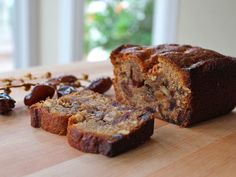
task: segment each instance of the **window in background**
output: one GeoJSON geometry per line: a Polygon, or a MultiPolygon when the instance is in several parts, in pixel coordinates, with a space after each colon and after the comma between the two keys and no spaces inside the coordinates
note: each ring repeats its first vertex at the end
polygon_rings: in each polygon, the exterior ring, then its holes
{"type": "Polygon", "coordinates": [[[14,2],[14,0],[0,0],[0,72],[12,70],[13,68],[13,46],[12,19],[12,13],[14,2]]]}
{"type": "Polygon", "coordinates": [[[96,0],[86,0],[85,3],[85,52],[88,61],[97,61],[106,60],[109,56],[110,51],[120,45],[126,43],[131,43],[145,45],[150,45],[152,36],[152,24],[154,0],[118,0],[102,0],[104,1],[96,0]]]}

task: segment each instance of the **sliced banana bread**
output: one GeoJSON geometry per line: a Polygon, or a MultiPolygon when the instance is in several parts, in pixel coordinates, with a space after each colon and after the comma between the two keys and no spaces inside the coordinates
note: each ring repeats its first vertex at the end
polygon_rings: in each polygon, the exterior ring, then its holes
{"type": "Polygon", "coordinates": [[[31,106],[30,108],[31,122],[31,126],[35,128],[40,128],[40,127],[45,130],[52,133],[62,135],[66,135],[67,131],[68,120],[71,115],[76,114],[79,109],[80,105],[79,104],[78,99],[74,94],[70,94],[65,96],[58,99],[48,99],[42,102],[37,103],[31,106]]]}
{"type": "Polygon", "coordinates": [[[147,47],[132,45],[123,45],[113,51],[110,56],[114,69],[114,73],[115,77],[113,81],[117,100],[123,103],[140,107],[149,107],[156,111],[156,116],[161,119],[177,124],[184,127],[191,125],[194,123],[209,119],[229,112],[236,106],[236,59],[231,57],[225,56],[214,51],[188,45],[167,44],[157,46],[147,47]]]}
{"type": "Polygon", "coordinates": [[[84,152],[99,153],[109,156],[114,156],[137,146],[147,140],[153,133],[154,125],[154,121],[152,112],[148,110],[142,110],[122,105],[112,99],[98,93],[88,90],[83,90],[62,97],[58,99],[48,99],[45,101],[31,106],[31,125],[34,127],[41,127],[47,131],[57,134],[64,135],[67,133],[68,141],[70,145],[84,152]]]}
{"type": "Polygon", "coordinates": [[[88,100],[86,103],[82,104],[83,110],[79,112],[75,115],[70,118],[69,121],[67,137],[70,145],[84,152],[99,153],[109,156],[114,156],[137,146],[147,140],[153,133],[154,119],[153,121],[152,113],[148,111],[135,110],[135,109],[119,104],[108,98],[98,94],[93,94],[93,98],[88,100]]]}

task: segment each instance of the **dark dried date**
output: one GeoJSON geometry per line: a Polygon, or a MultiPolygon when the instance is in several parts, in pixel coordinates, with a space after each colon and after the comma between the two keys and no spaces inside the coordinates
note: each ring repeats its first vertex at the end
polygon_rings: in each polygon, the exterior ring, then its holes
{"type": "Polygon", "coordinates": [[[61,83],[72,83],[76,82],[78,78],[76,76],[72,75],[61,75],[63,76],[56,77],[51,79],[46,82],[47,83],[50,85],[59,85],[61,83]]]}
{"type": "Polygon", "coordinates": [[[25,96],[24,100],[24,104],[27,106],[31,106],[31,105],[43,100],[44,100],[49,97],[50,98],[52,98],[55,92],[55,89],[51,86],[44,84],[40,84],[36,85],[32,90],[31,93],[25,96]]]}
{"type": "Polygon", "coordinates": [[[93,91],[96,92],[97,92],[102,94],[109,90],[112,85],[112,82],[110,77],[105,77],[107,78],[100,78],[96,80],[91,82],[92,83],[88,84],[90,85],[85,88],[93,91]]]}
{"type": "Polygon", "coordinates": [[[4,79],[0,79],[0,80],[3,84],[4,85],[0,88],[4,93],[5,94],[1,94],[0,101],[0,114],[5,113],[10,111],[14,108],[15,104],[15,102],[11,97],[7,98],[11,92],[13,87],[14,88],[18,88],[23,87],[25,91],[29,91],[30,90],[32,86],[36,86],[32,89],[31,93],[25,96],[24,101],[25,105],[30,106],[33,104],[46,99],[47,97],[52,98],[54,94],[58,87],[59,87],[59,89],[57,93],[59,97],[73,92],[78,90],[76,89],[81,87],[85,88],[85,86],[81,85],[81,81],[83,81],[90,82],[89,77],[87,74],[83,74],[81,78],[77,78],[76,76],[70,74],[64,75],[58,76],[60,77],[51,78],[52,74],[48,71],[46,74],[40,77],[36,77],[29,73],[24,76],[24,78],[17,79],[17,78],[4,79]],[[49,79],[42,83],[40,84],[36,82],[31,82],[31,80],[35,80],[37,79],[49,79]]]}
{"type": "Polygon", "coordinates": [[[4,93],[0,93],[0,114],[4,114],[11,111],[15,106],[15,100],[11,98],[8,94],[4,93]]]}
{"type": "Polygon", "coordinates": [[[60,97],[62,96],[67,95],[73,92],[76,92],[78,90],[74,87],[65,85],[62,85],[62,87],[61,85],[57,91],[57,96],[60,97]]]}
{"type": "Polygon", "coordinates": [[[59,76],[58,79],[60,83],[72,83],[76,82],[78,78],[76,76],[72,75],[62,75],[64,76],[59,76]]]}

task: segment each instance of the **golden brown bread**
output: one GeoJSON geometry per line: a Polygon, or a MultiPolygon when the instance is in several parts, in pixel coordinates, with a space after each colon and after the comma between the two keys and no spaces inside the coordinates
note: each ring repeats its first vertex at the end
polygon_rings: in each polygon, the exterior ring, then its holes
{"type": "Polygon", "coordinates": [[[45,101],[31,106],[31,125],[34,127],[41,127],[45,130],[55,134],[63,135],[67,135],[69,144],[74,147],[84,152],[99,153],[109,156],[114,156],[135,147],[149,139],[149,137],[153,134],[154,124],[154,120],[151,112],[149,111],[135,109],[131,107],[122,105],[112,99],[89,90],[85,90],[77,92],[62,97],[58,99],[48,99],[45,101]]]}
{"type": "Polygon", "coordinates": [[[34,104],[30,109],[31,121],[31,126],[35,128],[40,128],[40,127],[45,130],[54,134],[62,135],[66,135],[67,131],[68,120],[70,116],[71,115],[65,115],[63,116],[57,113],[52,114],[46,109],[42,107],[38,104],[34,104]]]}
{"type": "MultiPolygon", "coordinates": [[[[74,116],[69,119],[68,131],[67,138],[68,136],[68,141],[71,146],[76,148],[83,152],[98,153],[111,157],[118,155],[123,152],[127,151],[138,146],[148,140],[153,133],[154,125],[154,120],[151,112],[143,113],[139,111],[137,112],[130,112],[129,115],[125,114],[122,117],[107,121],[104,119],[100,121],[93,119],[88,118],[92,115],[87,114],[86,117],[87,120],[83,122],[79,121],[77,116],[74,116]]],[[[78,115],[81,117],[81,114],[78,115]]]]}
{"type": "Polygon", "coordinates": [[[123,45],[119,47],[112,52],[110,57],[114,68],[114,73],[115,77],[113,81],[117,100],[123,103],[140,107],[149,107],[157,111],[156,116],[161,119],[186,127],[194,123],[209,119],[229,112],[236,106],[236,62],[235,58],[229,57],[210,50],[197,47],[193,47],[189,45],[167,44],[163,45],[148,47],[133,45],[123,45]]]}
{"type": "Polygon", "coordinates": [[[79,106],[79,105],[74,103],[73,108],[71,108],[71,104],[73,104],[73,102],[76,102],[75,97],[71,95],[67,95],[67,96],[59,98],[60,99],[48,99],[42,102],[37,103],[31,106],[30,109],[31,122],[31,126],[36,128],[40,128],[40,127],[45,130],[54,134],[65,135],[66,135],[68,122],[69,117],[76,113],[79,106]]]}

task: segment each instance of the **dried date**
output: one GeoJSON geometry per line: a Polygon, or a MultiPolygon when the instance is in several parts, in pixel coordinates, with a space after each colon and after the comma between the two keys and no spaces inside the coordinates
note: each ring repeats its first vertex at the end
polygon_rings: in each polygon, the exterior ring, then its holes
{"type": "Polygon", "coordinates": [[[24,77],[19,79],[15,78],[5,79],[0,79],[3,85],[0,89],[4,92],[0,96],[0,114],[8,112],[12,110],[15,106],[15,102],[9,95],[13,88],[18,88],[23,87],[25,91],[31,90],[31,92],[24,97],[24,104],[28,106],[44,100],[47,98],[51,98],[55,95],[55,91],[59,98],[60,97],[67,94],[77,91],[77,89],[81,87],[83,88],[92,90],[99,93],[103,93],[107,91],[111,87],[112,83],[111,79],[109,77],[103,78],[98,79],[92,82],[89,80],[89,76],[87,74],[83,74],[81,78],[79,78],[73,75],[60,75],[62,76],[52,78],[52,74],[48,71],[44,76],[36,77],[29,73],[24,77]],[[38,79],[48,79],[40,84],[38,82],[32,81],[38,79]],[[86,87],[81,84],[81,81],[85,81],[91,83],[86,87]],[[31,87],[33,87],[32,91],[31,89],[31,87]]]}
{"type": "Polygon", "coordinates": [[[105,77],[107,78],[100,78],[96,80],[91,82],[86,88],[87,89],[91,90],[95,92],[101,93],[102,94],[106,92],[108,90],[109,90],[112,85],[112,82],[110,77],[105,77]]]}
{"type": "Polygon", "coordinates": [[[58,85],[62,83],[74,83],[78,80],[76,76],[72,75],[64,75],[50,79],[47,81],[45,82],[48,84],[54,86],[58,85]]]}
{"type": "Polygon", "coordinates": [[[4,93],[0,93],[0,114],[4,114],[10,112],[15,106],[15,100],[11,98],[8,94],[4,93]]]}
{"type": "Polygon", "coordinates": [[[44,100],[49,97],[50,98],[52,98],[55,92],[55,89],[51,86],[44,84],[40,84],[36,85],[32,90],[31,93],[25,96],[24,100],[24,104],[27,106],[31,106],[31,105],[40,101],[44,100]]]}
{"type": "Polygon", "coordinates": [[[72,83],[76,82],[78,78],[76,76],[72,75],[62,75],[64,76],[59,76],[58,79],[60,83],[72,83]]]}

